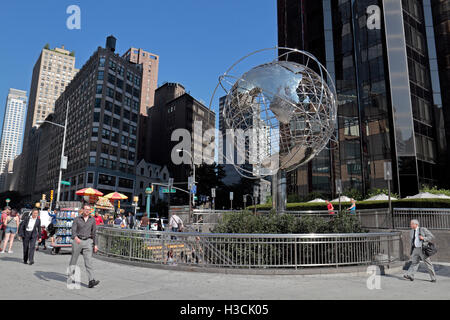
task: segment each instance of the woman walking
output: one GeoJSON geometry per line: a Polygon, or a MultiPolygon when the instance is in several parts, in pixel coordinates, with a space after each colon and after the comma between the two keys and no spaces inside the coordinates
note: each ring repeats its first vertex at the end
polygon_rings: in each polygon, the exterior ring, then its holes
{"type": "Polygon", "coordinates": [[[15,236],[16,235],[18,231],[19,221],[18,213],[16,209],[13,209],[9,215],[4,221],[5,235],[3,246],[1,253],[5,253],[6,247],[9,240],[9,248],[8,253],[13,253],[12,248],[15,236]]]}

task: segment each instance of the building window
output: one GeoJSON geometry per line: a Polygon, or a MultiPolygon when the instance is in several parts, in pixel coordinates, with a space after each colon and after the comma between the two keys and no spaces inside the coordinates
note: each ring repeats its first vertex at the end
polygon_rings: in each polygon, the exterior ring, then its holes
{"type": "Polygon", "coordinates": [[[106,129],[102,129],[102,138],[107,140],[110,138],[110,134],[111,132],[110,131],[106,129]]]}
{"type": "Polygon", "coordinates": [[[92,184],[94,180],[94,174],[91,172],[89,172],[87,176],[87,183],[88,183],[92,184]]]}
{"type": "Polygon", "coordinates": [[[106,95],[111,98],[114,98],[114,90],[108,87],[106,91],[106,95]]]}
{"type": "Polygon", "coordinates": [[[102,90],[103,86],[101,85],[97,85],[96,90],[96,94],[102,94],[102,90]]]}
{"type": "Polygon", "coordinates": [[[103,174],[99,174],[98,183],[101,184],[111,186],[115,186],[116,181],[116,177],[108,175],[103,174]]]}
{"type": "MultiPolygon", "coordinates": [[[[118,142],[119,138],[119,135],[117,133],[113,132],[111,132],[111,141],[114,142],[118,142]]],[[[114,120],[116,120],[115,118],[114,120]]]]}
{"type": "Polygon", "coordinates": [[[93,127],[92,132],[92,137],[98,137],[98,132],[99,128],[97,127],[93,127]]]}
{"type": "Polygon", "coordinates": [[[129,179],[121,178],[119,178],[119,187],[124,188],[132,189],[134,184],[134,181],[129,179]]]}

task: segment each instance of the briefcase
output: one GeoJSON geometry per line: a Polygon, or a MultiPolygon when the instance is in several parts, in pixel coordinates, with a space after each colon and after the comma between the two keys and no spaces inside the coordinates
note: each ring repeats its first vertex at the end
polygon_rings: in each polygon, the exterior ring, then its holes
{"type": "Polygon", "coordinates": [[[437,253],[437,249],[434,243],[428,242],[429,243],[425,246],[422,246],[422,251],[425,256],[429,257],[437,253]]]}

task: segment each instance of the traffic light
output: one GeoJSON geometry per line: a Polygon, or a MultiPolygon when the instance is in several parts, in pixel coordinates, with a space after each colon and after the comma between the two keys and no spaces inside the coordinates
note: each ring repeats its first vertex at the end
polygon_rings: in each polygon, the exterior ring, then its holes
{"type": "Polygon", "coordinates": [[[54,194],[54,190],[51,190],[50,195],[50,201],[53,201],[54,194]]]}

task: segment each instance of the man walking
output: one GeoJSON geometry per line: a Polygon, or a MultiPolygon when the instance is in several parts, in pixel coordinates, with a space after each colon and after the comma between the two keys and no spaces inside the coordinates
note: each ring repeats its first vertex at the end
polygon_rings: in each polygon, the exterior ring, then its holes
{"type": "Polygon", "coordinates": [[[19,226],[19,235],[23,240],[23,260],[24,264],[34,265],[34,254],[36,245],[36,241],[41,238],[41,222],[39,218],[39,210],[35,208],[31,212],[31,216],[27,216],[19,226]]]}
{"type": "Polygon", "coordinates": [[[130,212],[128,212],[127,221],[128,226],[130,229],[134,229],[135,224],[135,220],[134,215],[130,212]]]}
{"type": "Polygon", "coordinates": [[[72,255],[69,266],[71,274],[68,276],[73,277],[79,256],[81,254],[83,255],[85,267],[87,271],[89,280],[88,288],[92,288],[100,283],[94,278],[93,261],[93,253],[98,251],[96,235],[96,223],[94,218],[90,216],[91,208],[89,204],[84,204],[78,217],[74,219],[72,227],[72,237],[73,241],[72,248],[72,255]]]}
{"type": "Polygon", "coordinates": [[[183,231],[184,225],[183,227],[183,222],[181,218],[175,214],[173,214],[170,219],[169,226],[170,227],[172,232],[176,232],[183,231]]]}
{"type": "Polygon", "coordinates": [[[430,241],[434,238],[433,234],[427,229],[423,227],[419,227],[419,220],[413,220],[410,222],[411,232],[410,230],[411,248],[411,257],[412,263],[407,272],[404,276],[405,279],[414,280],[414,275],[417,271],[420,263],[420,260],[424,261],[431,278],[431,282],[436,282],[436,278],[434,269],[430,258],[423,253],[422,248],[423,246],[427,246],[430,241]]]}

